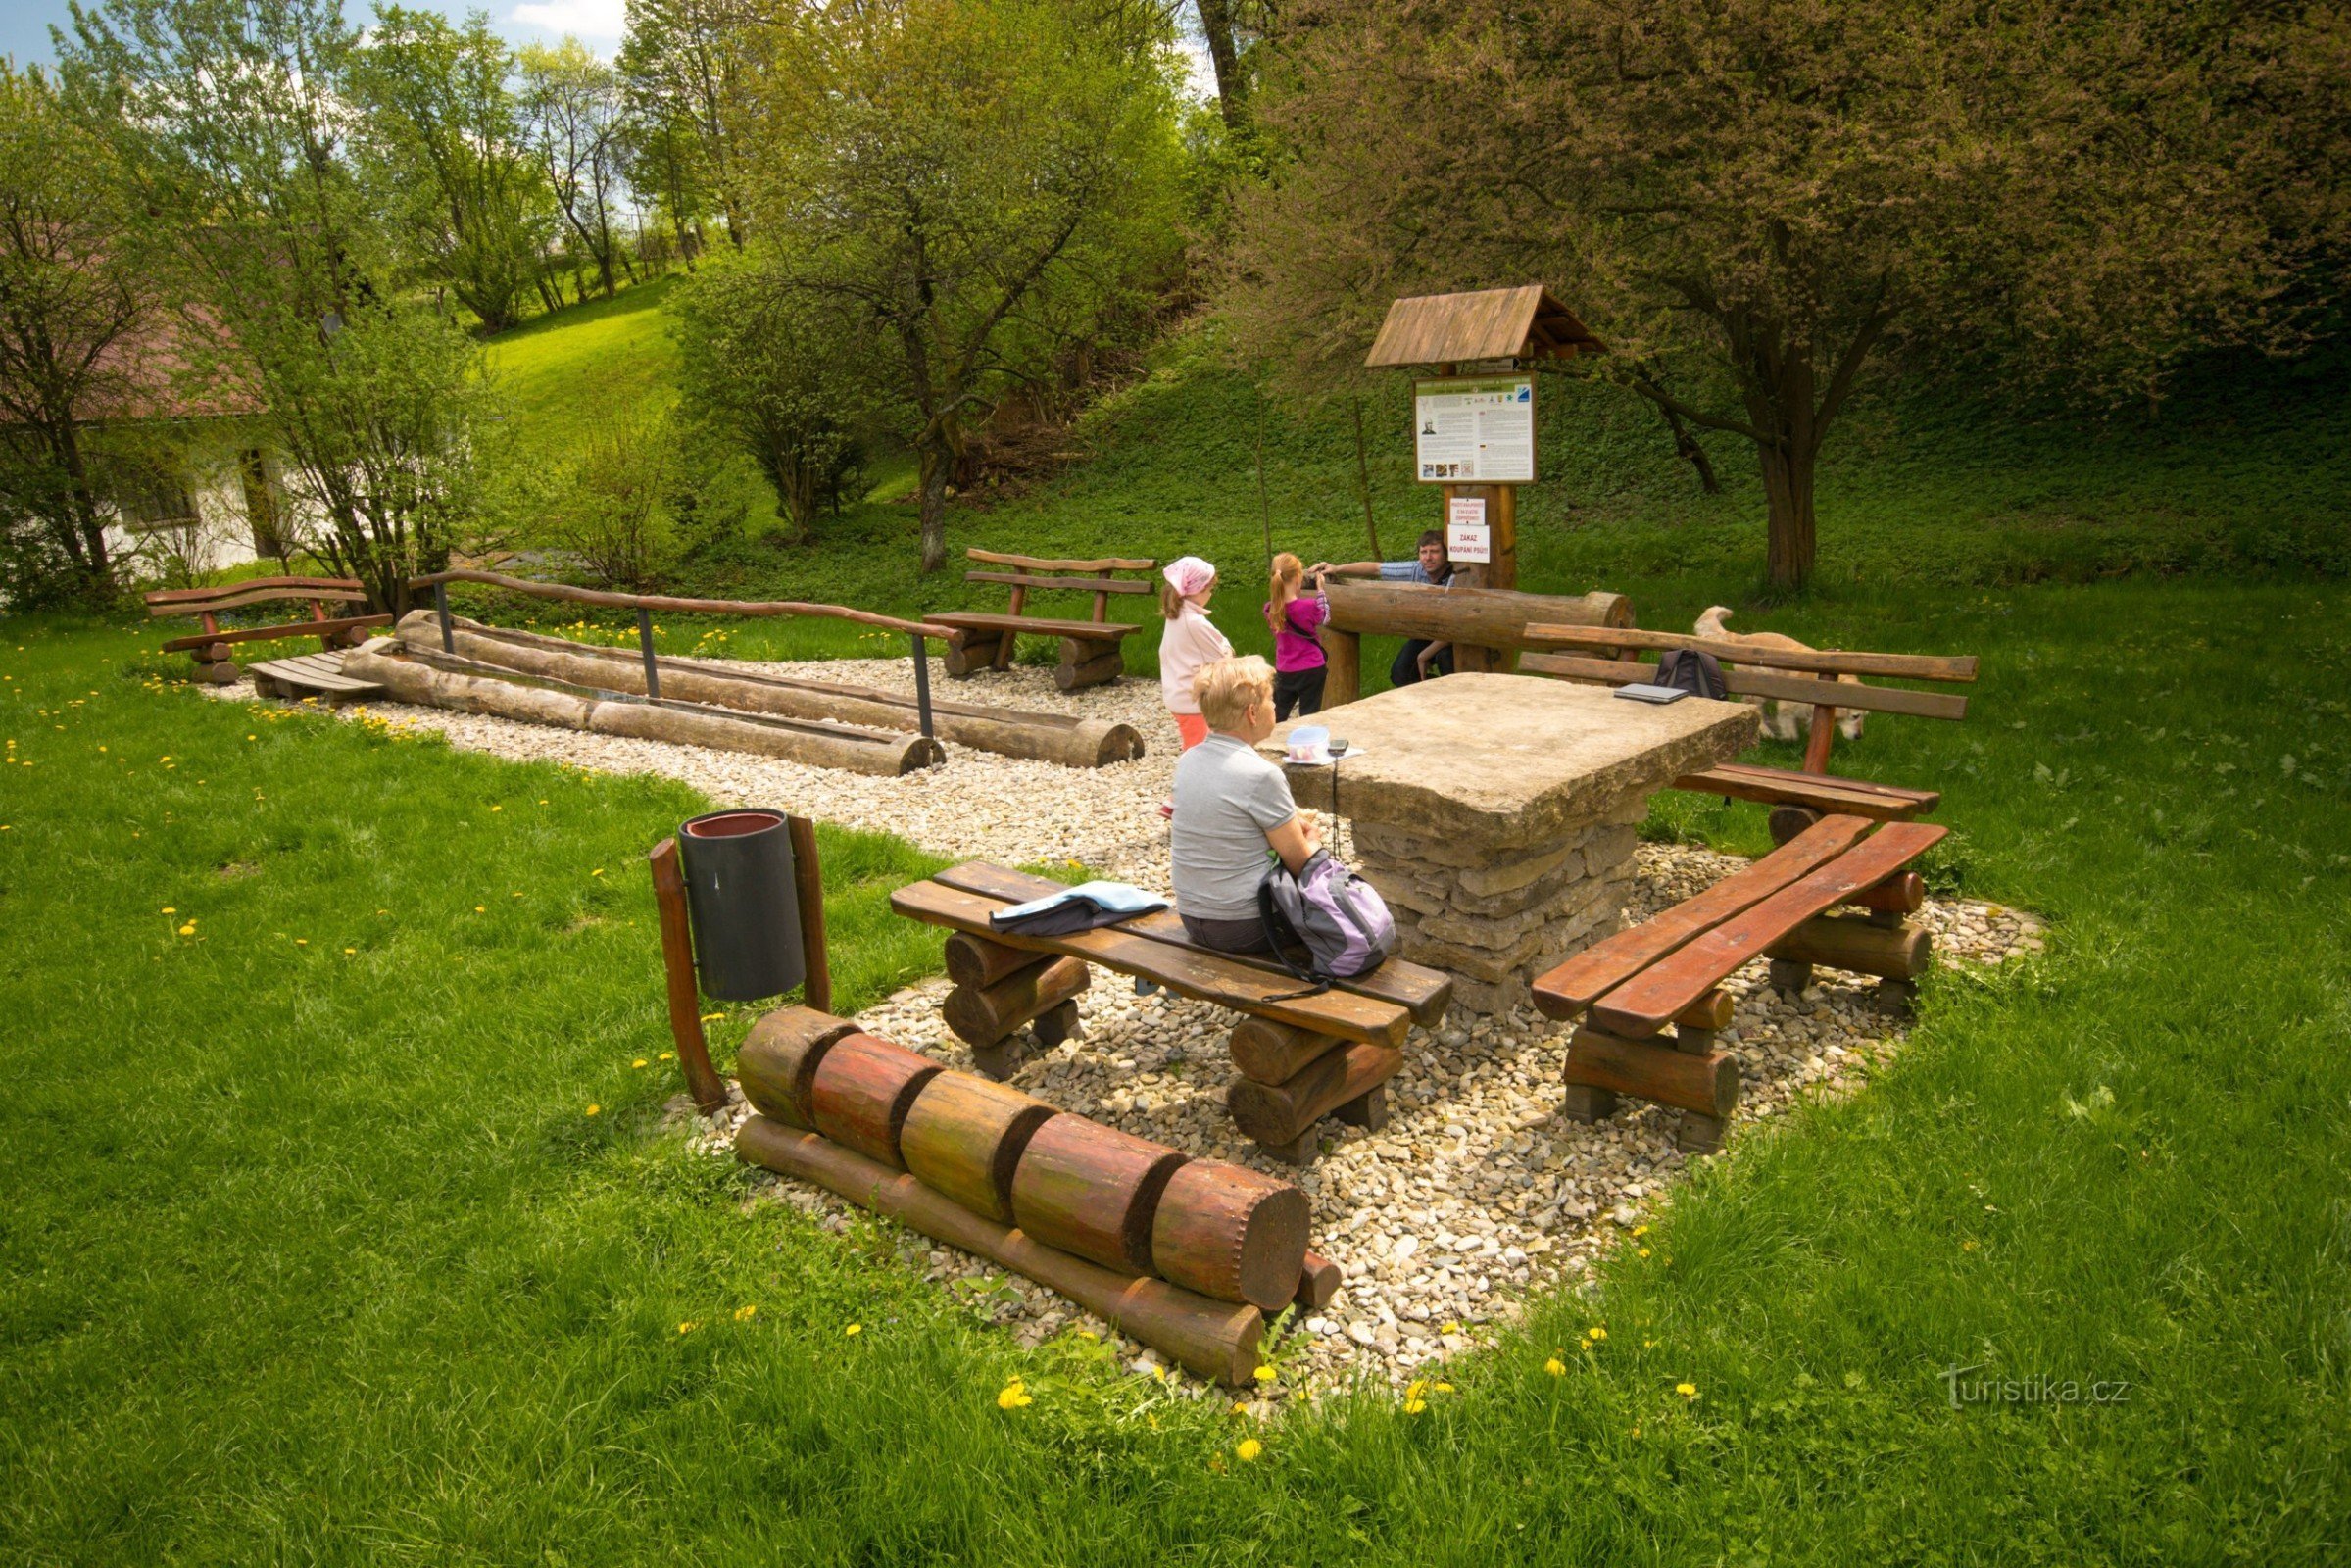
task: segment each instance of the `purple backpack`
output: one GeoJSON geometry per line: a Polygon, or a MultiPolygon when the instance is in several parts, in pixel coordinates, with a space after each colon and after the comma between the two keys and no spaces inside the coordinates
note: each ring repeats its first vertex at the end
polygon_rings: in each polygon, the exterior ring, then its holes
{"type": "Polygon", "coordinates": [[[1335,981],[1368,974],[1390,956],[1396,945],[1395,922],[1380,894],[1325,852],[1317,849],[1296,877],[1277,860],[1268,870],[1257,892],[1260,912],[1278,957],[1293,973],[1323,991],[1335,981]],[[1284,953],[1285,944],[1303,946],[1309,955],[1309,964],[1302,969],[1284,953]]]}

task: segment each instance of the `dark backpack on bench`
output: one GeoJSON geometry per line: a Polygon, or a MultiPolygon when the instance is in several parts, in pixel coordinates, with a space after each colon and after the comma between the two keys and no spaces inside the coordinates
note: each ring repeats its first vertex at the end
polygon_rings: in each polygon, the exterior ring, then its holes
{"type": "Polygon", "coordinates": [[[1683,690],[1698,696],[1715,700],[1727,700],[1730,694],[1719,662],[1713,655],[1697,650],[1668,650],[1660,656],[1654,684],[1661,686],[1683,690]]]}

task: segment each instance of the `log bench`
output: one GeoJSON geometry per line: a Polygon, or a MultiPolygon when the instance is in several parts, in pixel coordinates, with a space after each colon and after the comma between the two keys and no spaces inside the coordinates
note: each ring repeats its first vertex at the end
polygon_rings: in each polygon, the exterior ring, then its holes
{"type": "Polygon", "coordinates": [[[1315,995],[1297,996],[1300,983],[1271,958],[1220,954],[1194,944],[1171,909],[1088,931],[1053,937],[996,932],[988,922],[993,911],[1061,890],[1060,884],[983,862],[970,862],[893,893],[892,906],[901,915],[947,928],[946,962],[954,987],[942,1009],[951,1028],[972,1047],[979,1068],[993,1078],[1008,1076],[1018,1059],[1017,1032],[1025,1025],[1050,1049],[1075,1032],[1077,993],[1088,985],[1089,965],[1099,965],[1245,1014],[1228,1042],[1239,1074],[1226,1100],[1237,1126],[1270,1154],[1291,1163],[1309,1164],[1320,1151],[1316,1124],[1327,1114],[1376,1131],[1387,1122],[1385,1084],[1403,1064],[1402,1046],[1411,1025],[1441,1022],[1451,995],[1450,976],[1392,957],[1373,972],[1315,995]]]}
{"type": "Polygon", "coordinates": [[[231,658],[231,644],[298,636],[318,636],[322,653],[360,645],[369,628],[393,623],[389,614],[328,615],[327,605],[366,607],[367,592],[357,579],[300,576],[253,578],[217,587],[149,592],[142,597],[151,618],[189,616],[199,619],[202,631],[163,642],[163,653],[188,652],[194,657],[196,679],[219,685],[234,685],[240,674],[231,658]],[[311,618],[273,625],[222,629],[218,618],[223,613],[257,605],[286,602],[307,603],[311,618]]]}
{"type": "Polygon", "coordinates": [[[1627,651],[1693,650],[1713,655],[1721,663],[1730,695],[1811,705],[1811,729],[1800,770],[1733,762],[1681,777],[1672,788],[1768,804],[1773,837],[1783,845],[1830,812],[1890,822],[1931,814],[1940,803],[1940,793],[1841,777],[1827,772],[1841,709],[1958,720],[1968,711],[1965,695],[1864,683],[1864,675],[1951,683],[1973,682],[1979,663],[1974,656],[1942,657],[1767,648],[1739,641],[1663,632],[1544,624],[1526,627],[1527,642],[1553,651],[1527,655],[1521,661],[1522,672],[1613,686],[1654,681],[1656,665],[1627,651]]]}
{"type": "Polygon", "coordinates": [[[1018,634],[1055,635],[1062,645],[1055,685],[1063,692],[1115,680],[1122,671],[1121,641],[1138,627],[1106,618],[1110,595],[1154,594],[1152,581],[1116,576],[1120,572],[1153,573],[1158,564],[1149,559],[1054,560],[970,549],[965,554],[984,567],[965,572],[967,582],[1005,585],[1010,589],[1006,612],[955,612],[929,614],[928,621],[956,629],[945,656],[949,675],[964,679],[985,668],[1008,669],[1018,634]],[[1023,613],[1031,591],[1090,592],[1093,603],[1089,619],[1053,618],[1023,613]]]}
{"type": "Polygon", "coordinates": [[[1624,1093],[1682,1110],[1677,1146],[1693,1153],[1717,1151],[1739,1094],[1737,1061],[1715,1042],[1733,1015],[1722,981],[1757,955],[1770,958],[1771,984],[1792,994],[1808,985],[1814,963],[1880,976],[1883,997],[1906,1004],[1931,959],[1930,935],[1907,918],[1923,904],[1923,884],[1909,863],[1948,831],[1937,825],[1896,822],[1878,828],[1859,814],[1834,814],[1808,826],[1772,854],[1644,923],[1597,943],[1537,979],[1533,988],[1537,1008],[1550,1018],[1581,1021],[1567,1051],[1565,1115],[1587,1123],[1607,1115],[1624,1093]],[[1858,914],[1834,913],[1841,906],[1856,906],[1858,914]]]}

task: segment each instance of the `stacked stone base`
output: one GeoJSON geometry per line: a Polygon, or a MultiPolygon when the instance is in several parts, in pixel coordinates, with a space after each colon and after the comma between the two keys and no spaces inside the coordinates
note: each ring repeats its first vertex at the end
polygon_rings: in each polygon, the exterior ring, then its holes
{"type": "Polygon", "coordinates": [[[1362,820],[1352,823],[1355,868],[1386,898],[1398,927],[1399,956],[1452,973],[1455,1003],[1479,1014],[1500,1014],[1531,1001],[1533,980],[1578,951],[1618,930],[1632,880],[1638,824],[1645,813],[1645,800],[1634,799],[1598,821],[1544,844],[1489,845],[1362,820]]]}

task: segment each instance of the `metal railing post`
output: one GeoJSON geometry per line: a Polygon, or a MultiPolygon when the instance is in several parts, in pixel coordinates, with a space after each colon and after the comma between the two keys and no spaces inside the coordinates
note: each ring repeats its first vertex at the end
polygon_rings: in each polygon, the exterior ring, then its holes
{"type": "Polygon", "coordinates": [[[454,654],[454,638],[445,583],[436,582],[433,586],[435,610],[438,619],[442,645],[445,654],[454,654]]]}
{"type": "Polygon", "coordinates": [[[644,665],[648,699],[655,700],[660,698],[658,669],[650,609],[640,607],[637,612],[639,639],[644,665]]]}
{"type": "Polygon", "coordinates": [[[918,632],[911,635],[919,730],[925,740],[935,739],[927,663],[927,646],[923,635],[918,632]]]}

